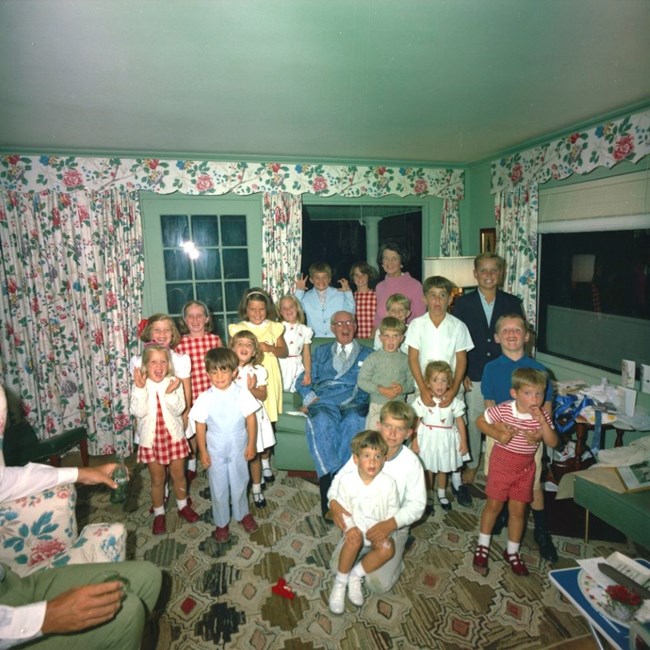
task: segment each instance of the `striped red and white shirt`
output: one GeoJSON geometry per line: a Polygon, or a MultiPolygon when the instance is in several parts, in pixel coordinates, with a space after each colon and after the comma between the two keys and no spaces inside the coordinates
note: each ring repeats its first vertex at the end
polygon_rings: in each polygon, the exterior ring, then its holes
{"type": "Polygon", "coordinates": [[[219,336],[211,333],[206,333],[203,337],[195,338],[185,334],[174,350],[178,353],[182,353],[186,354],[190,357],[191,365],[191,377],[192,401],[194,401],[201,393],[210,388],[211,384],[209,377],[205,370],[205,356],[208,350],[216,348],[222,347],[222,342],[219,336]]]}
{"type": "MultiPolygon", "coordinates": [[[[498,405],[485,409],[484,416],[489,425],[498,422],[503,422],[519,430],[519,432],[505,445],[495,440],[495,443],[511,452],[530,455],[534,455],[539,443],[537,444],[529,444],[525,435],[522,431],[533,431],[539,429],[540,425],[530,414],[523,413],[519,413],[516,407],[516,403],[514,400],[504,402],[498,405]]],[[[547,422],[552,429],[553,427],[551,419],[546,411],[542,411],[547,422]]]]}

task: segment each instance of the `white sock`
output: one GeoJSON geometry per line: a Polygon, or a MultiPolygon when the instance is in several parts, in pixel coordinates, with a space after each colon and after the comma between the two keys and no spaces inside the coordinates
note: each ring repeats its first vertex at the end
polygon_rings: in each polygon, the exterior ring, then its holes
{"type": "Polygon", "coordinates": [[[343,573],[339,571],[338,570],[335,578],[335,582],[339,582],[339,583],[347,585],[349,578],[350,573],[343,573]]]}
{"type": "Polygon", "coordinates": [[[438,488],[437,491],[438,500],[442,503],[448,502],[448,500],[446,496],[446,489],[444,488],[438,488]]]}
{"type": "Polygon", "coordinates": [[[460,487],[462,483],[461,474],[459,471],[456,471],[451,473],[451,481],[453,486],[457,491],[459,487],[460,487]]]}
{"type": "Polygon", "coordinates": [[[510,555],[514,554],[519,552],[520,547],[520,543],[514,542],[513,542],[509,540],[507,542],[507,553],[510,555]]]}
{"type": "Polygon", "coordinates": [[[350,576],[361,578],[366,577],[367,573],[363,567],[361,562],[358,562],[353,568],[350,573],[350,576]]]}
{"type": "Polygon", "coordinates": [[[262,458],[261,460],[263,469],[270,469],[270,459],[268,458],[262,458]]]}
{"type": "Polygon", "coordinates": [[[478,544],[486,547],[489,548],[491,540],[491,534],[487,534],[479,533],[478,544]]]}
{"type": "Polygon", "coordinates": [[[261,493],[262,489],[261,488],[261,483],[256,484],[254,483],[253,483],[252,488],[252,492],[255,493],[261,493]]]}
{"type": "Polygon", "coordinates": [[[188,461],[188,471],[191,471],[196,472],[197,466],[197,461],[195,457],[194,458],[190,458],[188,461]]]}
{"type": "Polygon", "coordinates": [[[163,515],[165,514],[165,510],[164,505],[159,507],[154,508],[154,513],[153,511],[154,516],[163,515]]]}
{"type": "Polygon", "coordinates": [[[187,499],[178,500],[179,499],[176,500],[178,509],[181,510],[187,505],[187,499]]]}

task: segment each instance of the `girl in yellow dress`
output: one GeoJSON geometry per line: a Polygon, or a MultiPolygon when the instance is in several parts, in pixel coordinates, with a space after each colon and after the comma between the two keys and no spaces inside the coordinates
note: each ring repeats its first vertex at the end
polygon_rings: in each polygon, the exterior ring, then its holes
{"type": "MultiPolygon", "coordinates": [[[[262,365],[268,372],[267,396],[263,403],[274,428],[279,415],[282,411],[282,395],[283,385],[278,358],[286,358],[288,351],[284,337],[284,325],[276,320],[276,311],[270,296],[264,289],[257,287],[252,287],[245,292],[239,304],[238,314],[242,320],[238,323],[229,325],[228,329],[230,337],[243,330],[252,332],[257,340],[260,348],[264,353],[262,365]]],[[[271,448],[262,452],[262,460],[263,478],[266,483],[272,483],[275,479],[270,464],[270,456],[271,448]]]]}

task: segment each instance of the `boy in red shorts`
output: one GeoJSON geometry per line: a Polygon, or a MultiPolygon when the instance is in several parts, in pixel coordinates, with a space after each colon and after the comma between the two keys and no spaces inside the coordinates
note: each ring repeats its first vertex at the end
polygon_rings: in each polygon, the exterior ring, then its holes
{"type": "Polygon", "coordinates": [[[487,500],[481,518],[478,544],[473,559],[473,568],[484,576],[488,574],[488,556],[491,534],[495,521],[507,501],[509,510],[507,547],[503,555],[517,576],[528,576],[528,571],[519,554],[519,548],[523,534],[527,503],[532,502],[535,471],[535,453],[541,441],[550,447],[555,447],[559,442],[549,414],[542,407],[545,397],[547,378],[544,372],[531,368],[519,368],[512,373],[511,400],[489,408],[476,420],[477,428],[496,441],[490,457],[490,466],[486,488],[487,500]]]}

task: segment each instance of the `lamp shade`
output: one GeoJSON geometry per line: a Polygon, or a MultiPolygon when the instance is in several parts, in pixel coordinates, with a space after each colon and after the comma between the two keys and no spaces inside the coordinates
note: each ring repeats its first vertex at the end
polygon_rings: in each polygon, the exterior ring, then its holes
{"type": "Polygon", "coordinates": [[[474,256],[464,256],[462,257],[431,257],[423,259],[423,278],[434,276],[442,276],[448,279],[459,288],[476,287],[478,283],[473,273],[474,269],[474,256]]]}

